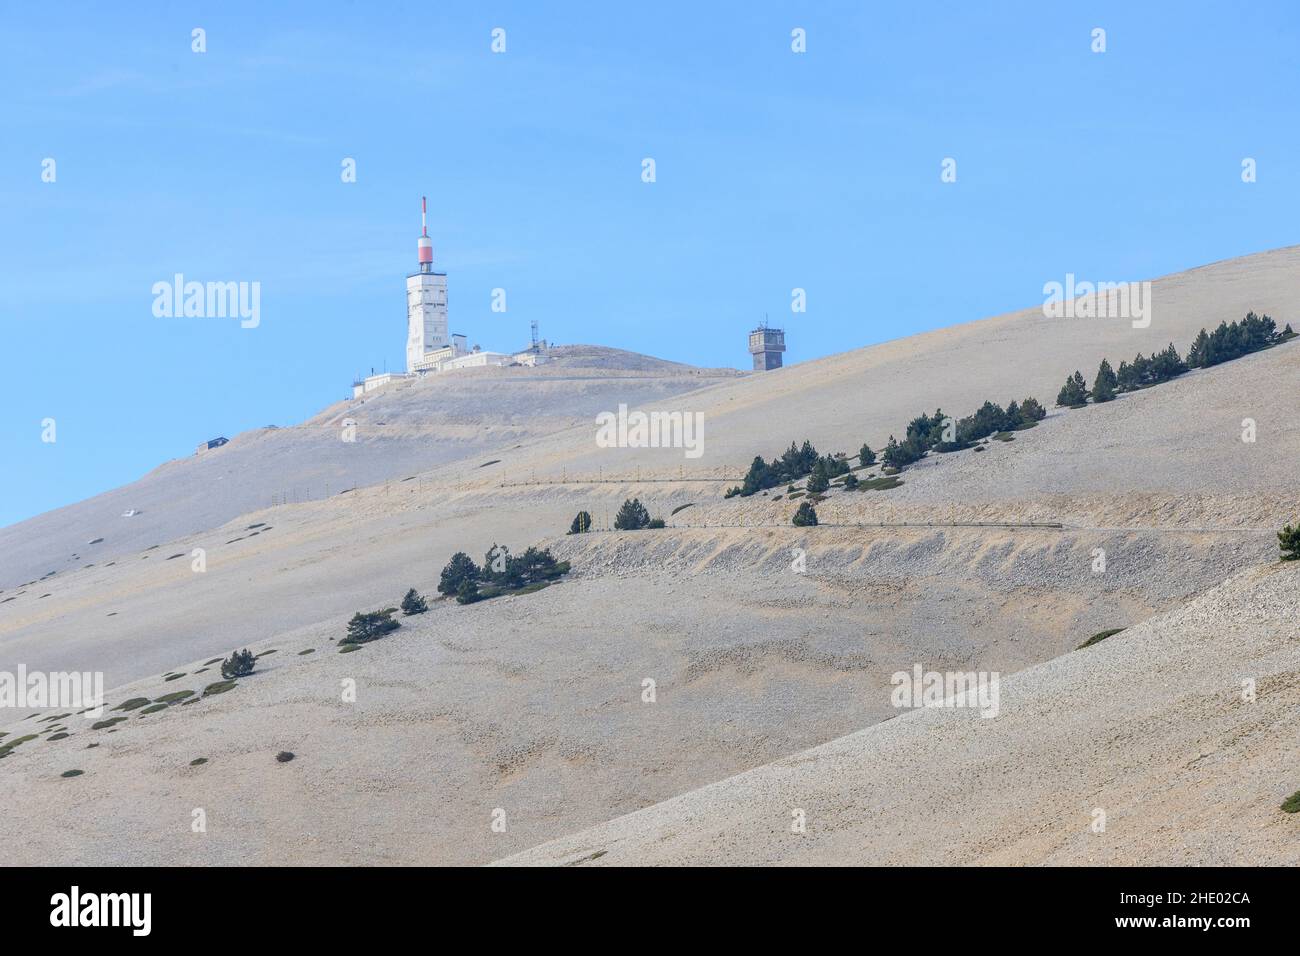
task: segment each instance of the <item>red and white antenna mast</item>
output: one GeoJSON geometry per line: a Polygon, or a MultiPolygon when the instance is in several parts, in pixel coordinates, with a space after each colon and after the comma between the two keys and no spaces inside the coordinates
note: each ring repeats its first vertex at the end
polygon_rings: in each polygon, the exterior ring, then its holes
{"type": "Polygon", "coordinates": [[[420,272],[431,273],[433,257],[431,240],[428,235],[427,226],[427,198],[422,196],[422,232],[418,242],[418,260],[420,272]]]}

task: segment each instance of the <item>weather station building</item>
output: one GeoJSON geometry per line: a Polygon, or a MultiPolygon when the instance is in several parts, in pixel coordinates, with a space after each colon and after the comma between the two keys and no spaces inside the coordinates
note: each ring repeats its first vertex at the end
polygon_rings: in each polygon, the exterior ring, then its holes
{"type": "Polygon", "coordinates": [[[785,350],[784,330],[770,328],[765,323],[749,333],[749,350],[753,359],[753,371],[764,371],[782,368],[782,354],[785,350]]]}
{"type": "Polygon", "coordinates": [[[539,349],[534,328],[533,348],[517,354],[482,350],[478,344],[468,349],[466,335],[449,332],[448,285],[446,272],[436,272],[433,267],[433,248],[427,225],[427,199],[422,196],[422,230],[417,242],[417,271],[406,277],[407,318],[406,373],[385,372],[353,381],[353,398],[358,397],[396,381],[420,377],[429,374],[473,367],[544,364],[547,359],[544,347],[539,349]]]}

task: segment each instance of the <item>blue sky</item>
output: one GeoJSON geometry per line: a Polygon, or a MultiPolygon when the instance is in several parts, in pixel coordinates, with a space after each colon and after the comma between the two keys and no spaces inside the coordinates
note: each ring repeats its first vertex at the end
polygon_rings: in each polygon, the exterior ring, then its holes
{"type": "Polygon", "coordinates": [[[437,267],[448,271],[452,329],[493,350],[523,346],[534,318],[548,340],[605,344],[701,365],[747,366],[746,331],[765,315],[786,328],[789,363],[1032,305],[1066,272],[1113,281],[1143,278],[1296,242],[1300,135],[1296,105],[1300,17],[1293,3],[866,4],[862,3],[423,3],[0,4],[0,354],[8,392],[0,432],[0,526],[126,483],[210,436],[299,421],[345,394],[355,372],[403,366],[405,274],[413,270],[421,194],[428,194],[437,267]],[[151,286],[180,272],[190,279],[261,282],[261,325],[244,330],[233,320],[155,318],[151,286]],[[1257,159],[1258,183],[1241,183],[1242,158],[1257,159]],[[790,313],[793,287],[807,289],[807,313],[790,313]],[[957,160],[957,183],[939,181],[944,157],[957,160]],[[1092,28],[1107,30],[1107,52],[1090,52],[1092,28]],[[506,289],[508,312],[491,312],[491,289],[506,289]],[[41,421],[56,419],[58,442],[41,443],[41,421]],[[807,53],[790,51],[794,27],[807,30],[807,53]],[[356,159],[357,183],[340,181],[343,158],[356,159]],[[657,182],[641,182],[642,158],[655,158],[657,182]],[[193,28],[206,30],[207,53],[191,52],[193,28]],[[490,51],[495,27],[506,30],[506,53],[490,51]],[[41,182],[43,159],[56,160],[56,182],[41,182]]]}

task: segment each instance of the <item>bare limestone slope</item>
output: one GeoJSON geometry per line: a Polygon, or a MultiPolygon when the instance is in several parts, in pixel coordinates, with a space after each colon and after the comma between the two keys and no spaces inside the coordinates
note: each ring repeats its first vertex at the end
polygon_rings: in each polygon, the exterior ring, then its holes
{"type": "Polygon", "coordinates": [[[208,531],[240,516],[278,504],[326,499],[346,490],[401,479],[447,463],[474,460],[474,466],[519,443],[588,421],[619,402],[652,403],[711,383],[733,381],[743,373],[728,369],[703,369],[594,345],[557,347],[554,362],[545,366],[471,369],[391,385],[359,399],[336,403],[300,425],[258,429],[234,436],[228,444],[203,454],[169,461],[128,485],[0,530],[0,588],[9,589],[48,574],[106,562],[182,536],[208,531]],[[349,441],[343,436],[348,421],[356,423],[349,441]],[[123,519],[128,509],[139,513],[123,519]]]}
{"type": "MultiPolygon", "coordinates": [[[[491,455],[464,457],[322,499],[278,504],[0,593],[0,668],[104,670],[112,703],[204,687],[217,676],[207,661],[241,646],[277,650],[233,690],[94,730],[78,717],[59,740],[39,715],[0,714],[2,741],[38,733],[0,760],[0,836],[26,862],[487,862],[581,830],[876,724],[902,725],[889,703],[889,674],[913,666],[1017,672],[1064,654],[1093,633],[1173,611],[1236,572],[1273,559],[1276,527],[1300,509],[1289,475],[1300,452],[1300,394],[1294,388],[1298,341],[1099,406],[1057,413],[1009,442],[924,460],[892,491],[831,492],[816,529],[793,529],[786,493],[723,501],[724,474],[809,436],[825,451],[875,444],[935,403],[964,414],[985,398],[1055,394],[1025,382],[1088,366],[1029,316],[1003,318],[680,393],[658,405],[707,409],[705,458],[687,463],[679,450],[596,449],[592,409],[628,400],[632,386],[599,369],[559,370],[546,434],[497,436],[491,455]],[[365,650],[341,656],[334,646],[352,612],[395,604],[410,585],[431,594],[441,567],[456,549],[480,557],[492,543],[549,545],[576,568],[567,580],[542,592],[464,607],[445,602],[365,650]],[[574,512],[589,509],[600,527],[633,494],[669,521],[666,530],[563,537],[574,512]],[[1007,343],[978,330],[1019,327],[1033,348],[1006,362],[1007,343]],[[200,845],[184,840],[195,805],[219,822],[200,845]],[[1257,418],[1258,441],[1241,443],[1240,420],[1257,418]],[[511,821],[505,835],[488,827],[498,806],[511,821]],[[357,681],[357,703],[340,700],[344,679],[357,681]],[[270,758],[282,748],[300,755],[286,766],[270,758]],[[206,553],[206,570],[192,571],[193,549],[206,553]],[[643,701],[645,679],[656,681],[657,701],[643,701]],[[1104,574],[1093,570],[1098,548],[1109,556],[1104,574]],[[601,481],[577,480],[590,464],[601,481]]],[[[1186,298],[1179,322],[1198,329],[1256,308],[1286,323],[1300,257],[1286,249],[1158,281],[1186,298]]],[[[425,396],[394,390],[390,402],[326,409],[312,427],[393,428],[401,441],[460,440],[463,421],[435,417],[425,396]]],[[[487,401],[501,429],[543,392],[479,387],[464,377],[442,407],[487,401]]],[[[1116,360],[1144,346],[1093,326],[1091,344],[1116,360]]]]}
{"type": "Polygon", "coordinates": [[[1300,819],[1280,812],[1278,805],[1300,786],[1300,729],[1294,720],[1300,695],[1300,565],[1261,566],[1241,573],[1192,602],[1102,642],[1019,673],[1002,682],[1000,716],[986,720],[970,709],[921,709],[508,859],[513,864],[885,864],[1300,865],[1300,819]],[[793,809],[805,810],[806,833],[791,832],[793,809]],[[1254,699],[1244,699],[1243,680],[1254,680],[1254,699]],[[1098,810],[1104,813],[1104,832],[1093,830],[1098,810]]]}

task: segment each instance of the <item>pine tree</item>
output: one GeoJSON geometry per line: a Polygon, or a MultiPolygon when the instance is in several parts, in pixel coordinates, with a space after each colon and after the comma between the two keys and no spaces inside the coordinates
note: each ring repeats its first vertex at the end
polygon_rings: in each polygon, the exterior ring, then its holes
{"type": "Polygon", "coordinates": [[[221,668],[222,678],[229,680],[249,675],[253,672],[255,665],[255,657],[246,649],[234,652],[231,657],[223,661],[221,668]]]}
{"type": "Polygon", "coordinates": [[[408,590],[401,603],[401,609],[404,616],[410,616],[426,612],[428,608],[425,599],[413,588],[408,590]]]}
{"type": "Polygon", "coordinates": [[[478,590],[476,581],[472,579],[465,579],[460,585],[456,593],[456,599],[458,603],[463,605],[476,602],[482,598],[478,590]]]}
{"type": "Polygon", "coordinates": [[[575,517],[568,532],[569,535],[585,533],[589,532],[591,528],[591,515],[585,510],[579,512],[575,517]]]}
{"type": "Polygon", "coordinates": [[[1190,368],[1201,368],[1206,366],[1208,358],[1209,336],[1203,327],[1194,340],[1188,352],[1186,363],[1190,368]]]}
{"type": "Polygon", "coordinates": [[[1114,399],[1117,382],[1115,373],[1107,360],[1103,357],[1094,381],[1092,392],[1093,401],[1097,403],[1107,402],[1114,399]]]}
{"type": "Polygon", "coordinates": [[[749,496],[772,485],[772,470],[761,456],[756,456],[751,464],[750,468],[743,481],[740,492],[741,496],[749,496]]]}
{"type": "Polygon", "coordinates": [[[816,512],[811,503],[805,501],[800,504],[792,520],[792,524],[796,526],[816,526],[818,523],[816,512]]]}
{"type": "Polygon", "coordinates": [[[463,552],[456,552],[442,571],[437,590],[446,597],[456,595],[463,581],[468,580],[478,581],[481,571],[469,556],[463,552]]]}
{"type": "Polygon", "coordinates": [[[361,644],[375,640],[387,633],[400,627],[399,622],[392,620],[393,608],[374,612],[357,612],[348,623],[346,637],[339,643],[344,644],[361,644]]]}
{"type": "Polygon", "coordinates": [[[859,455],[860,464],[865,467],[873,466],[876,461],[876,453],[871,449],[869,445],[864,443],[860,450],[859,455]]]}
{"type": "Polygon", "coordinates": [[[829,486],[829,479],[824,461],[819,459],[813,469],[811,474],[808,478],[806,485],[806,490],[811,494],[820,494],[826,491],[829,486]]]}
{"type": "Polygon", "coordinates": [[[1300,560],[1300,526],[1294,527],[1288,524],[1278,533],[1279,545],[1281,552],[1281,560],[1285,561],[1300,560]]]}
{"type": "Polygon", "coordinates": [[[650,517],[645,507],[640,503],[638,498],[627,499],[620,508],[614,523],[615,530],[638,530],[646,528],[650,521],[650,517]]]}
{"type": "Polygon", "coordinates": [[[1047,414],[1046,409],[1040,404],[1036,398],[1028,397],[1022,402],[1020,410],[1021,418],[1026,422],[1036,422],[1045,418],[1047,414]]]}
{"type": "Polygon", "coordinates": [[[1080,372],[1076,371],[1071,377],[1067,378],[1066,382],[1058,394],[1057,406],[1079,407],[1087,403],[1088,394],[1085,381],[1080,372]]]}

